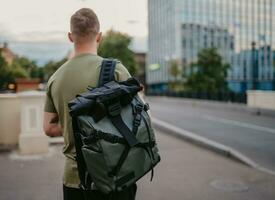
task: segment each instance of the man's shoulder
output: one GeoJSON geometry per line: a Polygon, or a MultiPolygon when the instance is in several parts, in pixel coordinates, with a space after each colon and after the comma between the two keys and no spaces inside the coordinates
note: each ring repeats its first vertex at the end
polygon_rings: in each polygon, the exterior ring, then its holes
{"type": "Polygon", "coordinates": [[[116,65],[115,72],[115,79],[118,81],[124,81],[131,77],[130,73],[129,72],[125,66],[119,61],[118,60],[116,65]]]}
{"type": "Polygon", "coordinates": [[[99,62],[100,64],[103,59],[102,57],[95,55],[82,55],[80,56],[74,57],[68,60],[57,69],[51,77],[52,80],[57,79],[55,78],[61,76],[65,73],[77,67],[84,65],[90,66],[91,63],[93,63],[96,65],[98,65],[99,62]]]}
{"type": "Polygon", "coordinates": [[[104,59],[100,56],[95,54],[81,54],[79,55],[78,55],[67,61],[66,65],[75,65],[91,63],[97,63],[102,61],[104,59]]]}
{"type": "Polygon", "coordinates": [[[76,66],[78,67],[87,65],[89,66],[95,64],[93,65],[97,65],[102,62],[103,58],[97,55],[89,54],[84,54],[82,55],[81,55],[74,57],[66,62],[60,67],[62,72],[62,68],[64,71],[69,70],[71,69],[69,68],[75,68],[76,66]]]}
{"type": "Polygon", "coordinates": [[[64,71],[65,67],[69,64],[69,60],[68,60],[60,66],[51,76],[49,80],[49,81],[53,81],[56,77],[64,71]]]}
{"type": "MultiPolygon", "coordinates": [[[[76,69],[86,69],[85,65],[86,66],[90,69],[91,65],[95,65],[94,69],[98,69],[98,67],[100,67],[102,62],[104,58],[96,55],[92,56],[89,56],[85,55],[87,56],[82,56],[70,59],[60,66],[50,78],[48,82],[49,85],[57,79],[61,80],[66,74],[70,74],[71,75],[75,70],[76,69]]],[[[116,59],[115,59],[117,63],[115,69],[115,79],[118,81],[123,81],[127,79],[131,76],[128,71],[127,69],[120,60],[116,59]]]]}

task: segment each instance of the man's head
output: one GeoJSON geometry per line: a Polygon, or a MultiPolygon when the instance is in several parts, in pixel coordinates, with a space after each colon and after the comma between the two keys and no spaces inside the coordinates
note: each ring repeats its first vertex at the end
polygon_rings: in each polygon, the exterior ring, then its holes
{"type": "Polygon", "coordinates": [[[94,43],[94,42],[99,43],[101,39],[100,25],[97,16],[93,10],[88,8],[82,8],[77,11],[71,16],[70,25],[71,32],[68,33],[68,34],[70,41],[77,44],[94,43]]]}

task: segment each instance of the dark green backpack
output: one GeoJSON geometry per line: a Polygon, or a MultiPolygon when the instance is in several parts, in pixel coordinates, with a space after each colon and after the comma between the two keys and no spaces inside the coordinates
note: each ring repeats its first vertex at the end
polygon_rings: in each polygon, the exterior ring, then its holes
{"type": "Polygon", "coordinates": [[[102,63],[98,87],[94,88],[88,88],[87,92],[76,96],[76,98],[69,103],[69,107],[73,125],[76,151],[76,157],[81,184],[81,188],[85,190],[90,190],[96,188],[105,193],[116,191],[121,191],[134,183],[148,172],[152,171],[153,178],[153,168],[160,160],[154,132],[151,125],[150,118],[147,112],[149,109],[149,105],[144,103],[137,94],[142,88],[139,82],[134,78],[130,78],[123,82],[118,82],[114,81],[114,71],[116,64],[116,60],[104,59],[102,63]]]}

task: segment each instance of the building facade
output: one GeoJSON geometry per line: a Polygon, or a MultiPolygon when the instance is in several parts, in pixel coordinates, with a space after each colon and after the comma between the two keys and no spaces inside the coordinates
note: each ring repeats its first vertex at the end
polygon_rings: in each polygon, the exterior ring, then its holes
{"type": "Polygon", "coordinates": [[[10,49],[7,42],[4,42],[2,46],[1,45],[0,43],[0,52],[2,57],[4,58],[8,65],[11,65],[16,56],[10,49]]]}
{"type": "Polygon", "coordinates": [[[146,87],[145,74],[146,58],[146,53],[144,52],[134,52],[134,59],[137,65],[137,68],[136,77],[144,87],[146,87]]]}
{"type": "Polygon", "coordinates": [[[149,37],[149,49],[147,61],[146,79],[149,89],[162,91],[167,89],[168,83],[174,79],[169,72],[169,64],[173,59],[178,62],[182,72],[186,72],[191,64],[197,60],[197,54],[200,49],[213,47],[217,48],[225,63],[230,65],[227,79],[229,88],[236,92],[244,92],[249,89],[275,90],[275,84],[274,82],[275,70],[274,66],[275,60],[275,0],[171,0],[167,1],[163,0],[148,0],[148,7],[149,37]]]}

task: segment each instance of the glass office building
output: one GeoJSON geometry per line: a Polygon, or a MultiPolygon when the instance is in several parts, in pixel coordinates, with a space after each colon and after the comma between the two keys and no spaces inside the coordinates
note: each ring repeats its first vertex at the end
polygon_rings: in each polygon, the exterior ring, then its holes
{"type": "Polygon", "coordinates": [[[275,72],[275,13],[275,0],[168,0],[148,0],[148,6],[149,28],[149,46],[147,72],[147,83],[150,90],[166,90],[169,82],[175,80],[169,72],[169,64],[171,60],[176,60],[181,68],[183,73],[187,73],[191,63],[196,62],[198,51],[203,48],[216,47],[223,58],[224,62],[230,64],[227,80],[229,88],[236,92],[243,92],[249,89],[275,90],[274,78],[275,72]]]}

